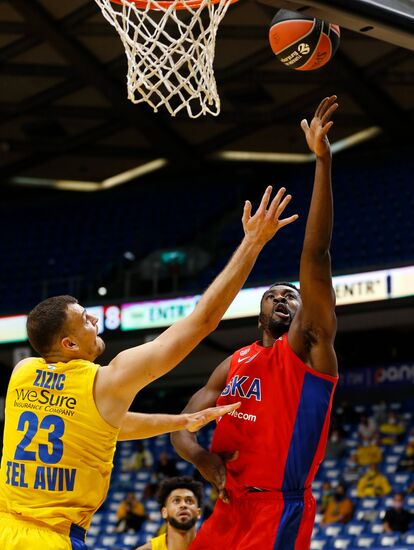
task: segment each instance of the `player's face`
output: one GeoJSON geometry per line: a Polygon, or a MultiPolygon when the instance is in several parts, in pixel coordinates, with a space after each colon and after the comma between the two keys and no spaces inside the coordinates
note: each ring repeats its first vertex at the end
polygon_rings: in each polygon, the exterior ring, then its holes
{"type": "Polygon", "coordinates": [[[288,331],[291,323],[301,304],[300,295],[298,291],[288,286],[279,285],[269,289],[264,295],[261,302],[261,310],[259,320],[259,327],[270,334],[272,337],[277,338],[288,331]]]}
{"type": "Polygon", "coordinates": [[[162,516],[171,526],[179,530],[186,531],[190,530],[194,526],[201,515],[201,510],[198,505],[197,499],[192,491],[188,489],[176,489],[171,492],[166,501],[165,505],[162,509],[162,516]]]}
{"type": "Polygon", "coordinates": [[[98,335],[98,318],[90,313],[79,304],[69,304],[67,312],[67,322],[66,320],[67,335],[65,338],[66,345],[69,350],[72,348],[74,353],[77,357],[93,361],[97,357],[102,354],[105,348],[104,342],[98,335]]]}

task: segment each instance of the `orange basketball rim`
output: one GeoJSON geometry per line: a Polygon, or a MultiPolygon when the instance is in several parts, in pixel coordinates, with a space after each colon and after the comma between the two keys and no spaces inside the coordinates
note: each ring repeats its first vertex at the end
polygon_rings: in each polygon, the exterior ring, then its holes
{"type": "MultiPolygon", "coordinates": [[[[142,10],[148,9],[157,10],[161,9],[166,10],[172,5],[174,5],[174,9],[178,10],[191,9],[196,9],[202,4],[203,0],[190,0],[183,2],[176,2],[173,0],[162,0],[153,2],[150,0],[111,0],[111,2],[116,4],[123,5],[130,3],[135,4],[136,7],[142,10]]],[[[220,2],[220,0],[210,0],[211,4],[216,4],[220,2]]],[[[239,0],[228,0],[228,4],[233,4],[239,0]]]]}

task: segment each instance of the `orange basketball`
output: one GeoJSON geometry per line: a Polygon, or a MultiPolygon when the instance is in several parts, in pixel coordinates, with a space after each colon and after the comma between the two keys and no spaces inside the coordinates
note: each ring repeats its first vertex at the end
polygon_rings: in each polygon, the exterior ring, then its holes
{"type": "Polygon", "coordinates": [[[273,51],[277,57],[285,66],[297,70],[307,71],[319,69],[328,63],[335,53],[339,45],[340,39],[340,30],[339,26],[317,19],[304,16],[299,13],[281,9],[272,20],[269,35],[269,40],[273,51]]]}

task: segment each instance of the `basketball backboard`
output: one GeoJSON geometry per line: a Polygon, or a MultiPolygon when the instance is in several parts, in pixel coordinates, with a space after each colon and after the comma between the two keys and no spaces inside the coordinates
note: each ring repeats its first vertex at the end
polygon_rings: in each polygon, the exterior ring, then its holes
{"type": "Polygon", "coordinates": [[[335,23],[346,28],[414,51],[414,0],[259,0],[261,3],[294,11],[299,11],[308,15],[335,23]]]}

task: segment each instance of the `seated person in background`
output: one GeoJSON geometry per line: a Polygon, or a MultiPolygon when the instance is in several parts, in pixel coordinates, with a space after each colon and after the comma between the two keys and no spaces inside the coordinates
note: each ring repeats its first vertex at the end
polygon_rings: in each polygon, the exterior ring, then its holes
{"type": "Polygon", "coordinates": [[[382,451],[378,444],[379,444],[378,436],[376,435],[370,440],[372,441],[365,440],[363,444],[356,449],[355,456],[356,462],[361,466],[367,466],[373,464],[378,464],[383,461],[382,451]]]}
{"type": "Polygon", "coordinates": [[[375,410],[373,416],[375,422],[378,426],[386,422],[388,414],[388,409],[387,404],[385,400],[381,400],[380,403],[375,406],[375,410]]]}
{"type": "Polygon", "coordinates": [[[341,432],[337,429],[333,429],[330,437],[327,442],[326,448],[325,459],[338,459],[343,457],[347,448],[346,442],[343,438],[341,432]]]}
{"type": "Polygon", "coordinates": [[[328,481],[324,481],[322,485],[321,496],[321,500],[320,505],[318,511],[320,513],[324,513],[330,501],[333,497],[333,489],[330,482],[328,481]]]}
{"type": "Polygon", "coordinates": [[[387,510],[383,520],[384,530],[386,532],[397,532],[404,533],[409,530],[411,524],[414,520],[414,514],[404,508],[404,495],[401,493],[395,493],[392,507],[387,510]]]}
{"type": "Polygon", "coordinates": [[[358,435],[361,442],[370,441],[377,431],[377,427],[374,419],[365,415],[361,415],[358,427],[358,435]]]}
{"type": "Polygon", "coordinates": [[[177,476],[177,472],[176,463],[175,459],[169,457],[166,452],[161,452],[159,458],[157,465],[155,470],[157,478],[159,481],[166,478],[177,476]]]}
{"type": "Polygon", "coordinates": [[[349,485],[355,485],[361,477],[363,469],[358,463],[357,459],[356,450],[346,459],[345,465],[342,472],[342,477],[345,482],[349,485]]]}
{"type": "Polygon", "coordinates": [[[136,442],[135,450],[128,459],[122,460],[122,469],[125,471],[138,471],[144,468],[150,468],[153,464],[153,458],[151,453],[143,444],[141,440],[136,442]]]}
{"type": "Polygon", "coordinates": [[[346,486],[340,482],[334,490],[333,498],[330,499],[327,505],[321,524],[322,525],[333,523],[341,523],[346,524],[352,519],[353,513],[353,503],[346,495],[346,486]]]}
{"type": "Polygon", "coordinates": [[[147,543],[135,550],[185,550],[189,548],[196,535],[196,523],[201,515],[202,497],[203,487],[201,483],[195,481],[190,477],[184,476],[164,480],[161,484],[159,489],[158,498],[161,508],[162,517],[166,520],[167,526],[166,532],[160,536],[152,539],[147,543]]]}
{"type": "Polygon", "coordinates": [[[381,443],[385,445],[392,445],[396,444],[401,441],[402,437],[406,430],[405,426],[394,411],[390,411],[386,422],[380,425],[379,429],[381,436],[381,443]]]}
{"type": "Polygon", "coordinates": [[[357,487],[357,495],[359,498],[372,497],[382,497],[388,495],[391,491],[390,483],[386,477],[378,471],[378,465],[372,464],[358,482],[357,487]]]}
{"type": "Polygon", "coordinates": [[[126,497],[120,504],[117,513],[118,522],[115,531],[119,533],[126,532],[130,530],[135,531],[139,531],[146,518],[145,510],[143,504],[136,499],[134,492],[128,492],[126,497]]]}
{"type": "Polygon", "coordinates": [[[399,463],[398,469],[401,471],[414,472],[414,438],[409,440],[405,449],[405,452],[399,463]]]}

